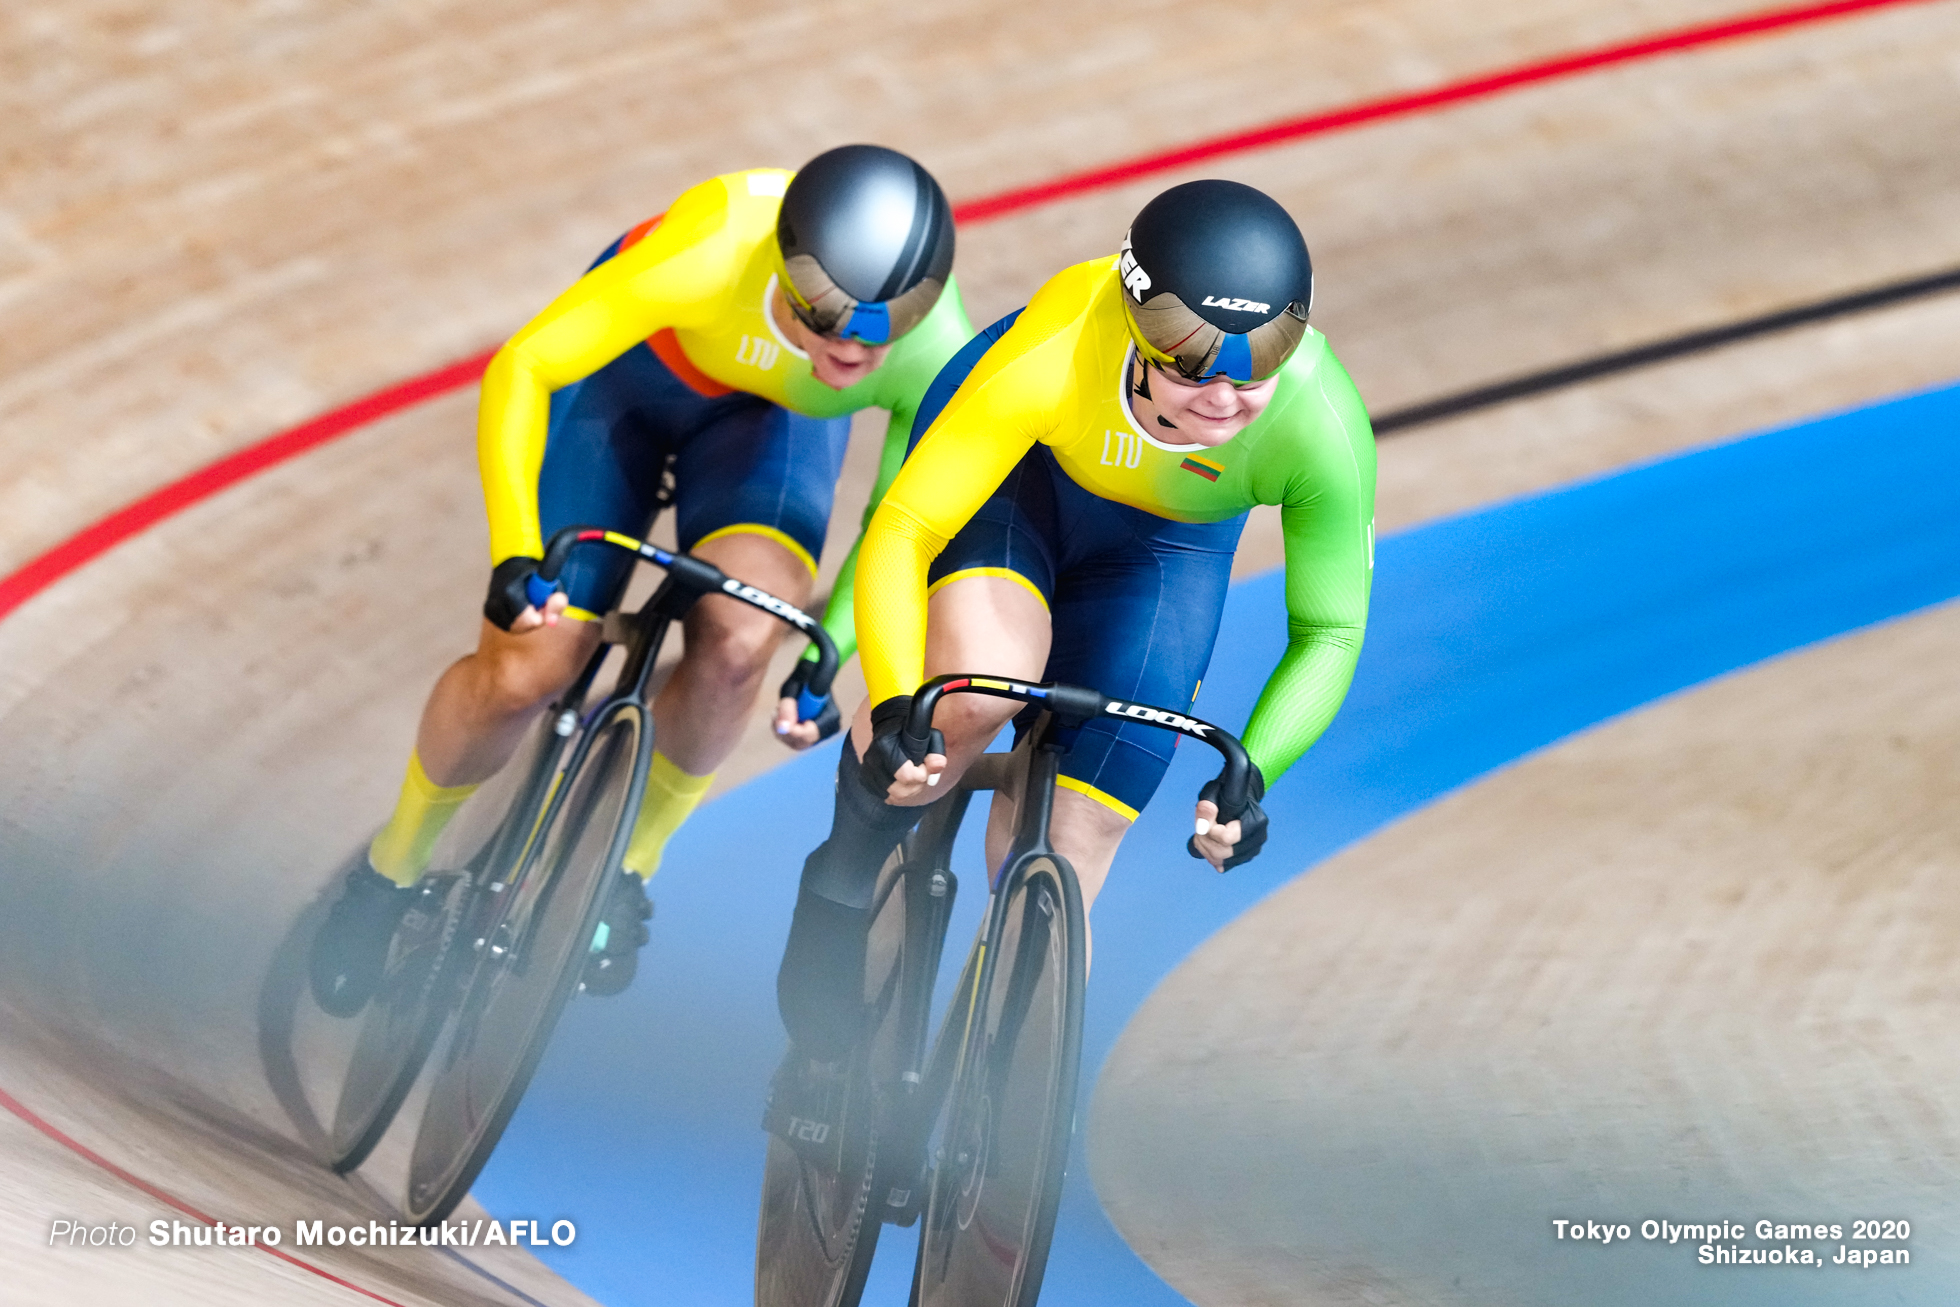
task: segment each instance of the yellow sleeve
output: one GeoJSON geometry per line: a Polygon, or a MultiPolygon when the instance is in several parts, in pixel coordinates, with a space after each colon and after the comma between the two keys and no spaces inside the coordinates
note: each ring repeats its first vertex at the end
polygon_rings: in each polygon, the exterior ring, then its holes
{"type": "Polygon", "coordinates": [[[712,240],[727,222],[728,200],[724,181],[716,179],[691,189],[676,202],[656,229],[631,249],[590,271],[506,343],[494,357],[483,378],[478,421],[478,455],[489,521],[492,564],[515,555],[541,556],[543,548],[537,506],[538,483],[547,437],[551,393],[589,376],[662,328],[694,326],[708,315],[732,279],[730,242],[712,240]]]}
{"type": "Polygon", "coordinates": [[[1068,389],[1073,333],[1062,339],[1039,294],[1012,329],[983,356],[909,457],[880,504],[862,540],[856,574],[854,611],[862,666],[873,703],[915,691],[924,678],[928,571],[933,561],[1037,441],[1053,431],[1058,404],[1068,389]]]}

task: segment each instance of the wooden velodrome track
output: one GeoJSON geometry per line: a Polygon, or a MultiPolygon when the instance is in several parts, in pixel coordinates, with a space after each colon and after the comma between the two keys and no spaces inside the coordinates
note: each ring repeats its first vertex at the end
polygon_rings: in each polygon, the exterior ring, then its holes
{"type": "MultiPolygon", "coordinates": [[[[28,2],[0,19],[7,185],[0,211],[0,567],[11,570],[119,505],[281,427],[493,344],[559,289],[611,237],[705,175],[867,138],[909,150],[967,198],[1283,117],[1420,88],[1748,11],[1727,3],[1447,3],[998,6],[941,14],[895,5],[306,5],[216,17],[206,6],[28,2]]],[[[1941,609],[1741,674],[1557,747],[1450,798],[1290,885],[1175,973],[1124,1038],[1087,1120],[1096,1186],[1126,1238],[1198,1303],[1526,1301],[1547,1218],[1589,1194],[1583,1176],[1475,1247],[1444,1237],[1519,1169],[1559,1169],[1561,1140],[1609,1138],[1587,1166],[1640,1168],[1715,1105],[1727,1132],[1701,1157],[1785,1194],[1781,1158],[1824,1158],[1805,1218],[1911,1217],[1935,1244],[1960,1155],[1951,1014],[1960,702],[1952,683],[1955,614],[1941,609]],[[1794,994],[1829,1031],[1783,1056],[1763,1033],[1794,994]],[[1699,973],[1665,952],[1673,940],[1734,964],[1699,973]],[[1771,879],[1773,912],[1718,911],[1771,879]],[[1611,1108],[1657,1104],[1638,1134],[1611,1108]],[[1628,1031],[1600,1014],[1665,1013],[1628,1031]]],[[[406,412],[175,517],[50,588],[0,625],[1,1088],[23,1112],[0,1117],[6,1301],[358,1301],[346,1285],[265,1256],[46,1248],[51,1220],[150,1221],[169,1207],[32,1127],[29,1116],[195,1209],[228,1219],[372,1214],[377,1193],[326,1178],[262,1047],[270,960],[335,863],[386,809],[427,682],[469,640],[484,558],[466,391],[406,412]]],[[[958,269],[976,322],[1015,306],[1054,267],[1107,250],[1142,200],[1182,175],[1231,175],[1269,189],[1301,219],[1320,270],[1316,315],[1376,412],[1550,364],[1960,263],[1960,2],[1929,0],[1650,59],[1105,189],[964,230],[958,269]]],[[[1830,322],[1398,435],[1381,446],[1384,532],[1684,447],[1960,376],[1960,295],[1830,322]]],[[[394,1302],[582,1300],[521,1254],[457,1261],[316,1250],[315,1266],[394,1302]]],[[[301,1022],[296,1059],[330,1057],[337,1032],[301,1022]]],[[[1266,522],[1248,534],[1243,571],[1278,561],[1266,522]]],[[[723,785],[778,759],[759,732],[723,785]]]]}

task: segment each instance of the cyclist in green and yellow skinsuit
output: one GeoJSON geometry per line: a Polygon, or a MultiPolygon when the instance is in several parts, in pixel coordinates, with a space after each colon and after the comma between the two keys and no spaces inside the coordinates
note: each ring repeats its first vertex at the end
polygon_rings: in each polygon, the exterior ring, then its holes
{"type": "MultiPolygon", "coordinates": [[[[312,986],[323,1007],[342,1016],[359,1010],[373,989],[392,932],[446,822],[477,786],[503,766],[542,707],[571,683],[600,640],[597,618],[618,600],[630,568],[618,554],[574,555],[556,594],[532,594],[545,537],[573,523],[644,535],[667,464],[672,461],[678,545],[801,607],[811,593],[853,411],[879,406],[892,414],[873,505],[898,468],[923,391],[972,332],[951,277],[952,217],[942,190],[915,161],[877,146],[847,146],[818,156],[797,173],[764,168],[719,176],[684,193],[665,214],[626,233],[570,288],[498,351],[484,378],[478,425],[479,460],[490,526],[492,574],[477,651],[449,668],[429,696],[396,810],[350,873],[312,952],[312,986]]],[[[588,970],[588,991],[612,993],[629,981],[650,910],[642,884],[740,736],[783,628],[773,618],[730,600],[708,597],[686,618],[684,658],[653,705],[657,744],[639,822],[607,910],[606,950],[588,970]]],[[[836,711],[799,723],[794,677],[777,709],[777,733],[795,748],[813,745],[836,711]]],[[[843,655],[853,650],[849,561],[824,620],[843,655]]]]}
{"type": "MultiPolygon", "coordinates": [[[[1362,640],[1372,573],[1375,449],[1364,407],[1325,339],[1306,325],[1312,270],[1297,226],[1270,197],[1228,181],[1176,186],[1144,208],[1118,254],[1061,271],[1026,306],[964,347],[933,385],[918,424],[925,429],[864,535],[856,578],[858,627],[869,694],[842,755],[832,834],[807,860],[778,993],[795,1045],[813,1064],[833,1061],[856,1035],[869,893],[884,855],[1017,710],[1010,701],[950,695],[938,711],[946,752],[909,759],[897,735],[915,688],[933,674],[979,673],[1084,684],[1120,698],[1181,709],[1193,703],[1216,638],[1238,536],[1251,506],[1278,505],[1285,535],[1287,645],[1244,732],[1259,798],[1328,726],[1350,683],[1362,640]]],[[[1079,872],[1086,907],[1099,890],[1120,841],[1163,777],[1175,735],[1107,719],[1085,725],[1062,762],[1051,840],[1079,872]]],[[[1192,850],[1222,870],[1252,858],[1266,837],[1261,808],[1221,827],[1210,795],[1199,796],[1192,850]]],[[[1013,825],[1009,799],[997,794],[989,832],[989,863],[998,866],[1013,825]]]]}

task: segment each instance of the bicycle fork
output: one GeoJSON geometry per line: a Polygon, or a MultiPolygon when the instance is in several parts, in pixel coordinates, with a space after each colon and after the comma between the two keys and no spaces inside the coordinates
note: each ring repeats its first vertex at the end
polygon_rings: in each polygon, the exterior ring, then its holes
{"type": "MultiPolygon", "coordinates": [[[[1064,748],[1055,738],[1057,718],[1044,712],[1032,741],[1011,850],[990,888],[988,914],[951,1000],[966,1009],[961,1019],[947,1021],[927,1053],[931,989],[939,964],[957,881],[949,867],[953,842],[977,785],[963,787],[929,812],[913,841],[930,860],[924,875],[909,875],[908,931],[916,921],[923,937],[907,943],[907,1047],[914,1050],[912,1062],[899,1076],[900,1095],[886,1119],[897,1123],[887,1174],[881,1177],[883,1221],[909,1227],[922,1211],[933,1161],[925,1154],[929,1138],[962,1063],[975,1052],[971,1025],[992,977],[1006,918],[1008,895],[1030,859],[1055,858],[1050,843],[1054,786],[1064,748]]],[[[1025,984],[1014,983],[1012,991],[1024,998],[1025,984]]],[[[1023,921],[1022,934],[1027,935],[1034,923],[1023,921]]],[[[987,773],[994,785],[1007,778],[987,773]]]]}

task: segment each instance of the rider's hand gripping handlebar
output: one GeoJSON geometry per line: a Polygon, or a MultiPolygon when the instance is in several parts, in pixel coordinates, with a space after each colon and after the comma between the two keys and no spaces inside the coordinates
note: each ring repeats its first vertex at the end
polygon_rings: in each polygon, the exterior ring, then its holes
{"type": "Polygon", "coordinates": [[[541,576],[541,569],[527,576],[525,580],[525,595],[531,606],[542,612],[549,600],[561,588],[555,581],[547,581],[541,576]]]}
{"type": "Polygon", "coordinates": [[[1220,825],[1241,818],[1251,803],[1253,767],[1243,745],[1234,735],[1213,724],[1167,709],[1116,699],[1089,688],[1056,683],[1032,685],[1008,679],[973,675],[948,675],[928,680],[913,698],[900,738],[908,753],[928,741],[934,711],[940,698],[947,693],[978,693],[1036,704],[1055,714],[1064,725],[1079,726],[1094,718],[1111,717],[1177,732],[1210,745],[1223,756],[1224,766],[1216,781],[1220,825]]]}
{"type": "Polygon", "coordinates": [[[796,662],[778,690],[778,698],[794,699],[799,722],[816,722],[818,729],[818,740],[827,739],[841,728],[841,718],[834,697],[817,695],[809,687],[817,666],[815,660],[805,657],[796,662]]]}
{"type": "Polygon", "coordinates": [[[817,720],[826,704],[839,663],[835,644],[818,620],[783,600],[726,574],[710,562],[688,554],[669,551],[618,532],[574,525],[554,533],[536,573],[527,580],[527,597],[540,609],[560,587],[559,579],[574,547],[596,543],[629,552],[666,570],[670,583],[695,595],[720,594],[759,609],[801,632],[816,646],[819,656],[798,698],[799,721],[817,720]]]}

